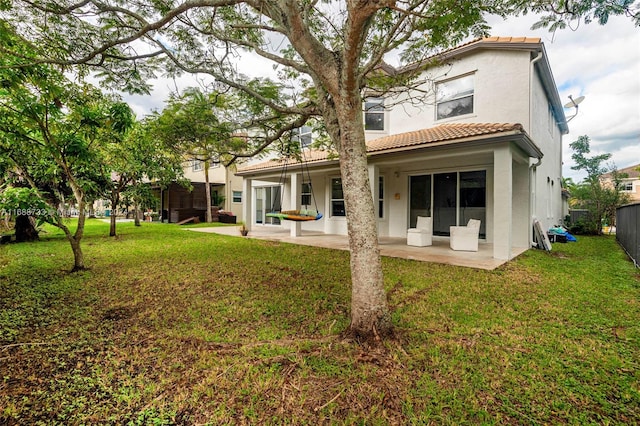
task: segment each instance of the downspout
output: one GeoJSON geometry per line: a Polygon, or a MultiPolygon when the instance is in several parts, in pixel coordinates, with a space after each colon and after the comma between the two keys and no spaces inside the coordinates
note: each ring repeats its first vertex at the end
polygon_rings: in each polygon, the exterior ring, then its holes
{"type": "MultiPolygon", "coordinates": [[[[537,167],[541,165],[543,159],[538,157],[537,162],[529,165],[529,177],[530,199],[530,203],[529,212],[530,222],[528,230],[529,240],[533,245],[533,220],[535,219],[534,214],[537,198],[537,180],[536,171],[537,167]]],[[[535,64],[542,59],[543,55],[542,51],[539,51],[537,56],[530,61],[529,95],[529,123],[528,130],[530,135],[533,139],[532,131],[533,127],[533,104],[534,100],[533,91],[534,86],[533,81],[535,74],[535,64]]]]}

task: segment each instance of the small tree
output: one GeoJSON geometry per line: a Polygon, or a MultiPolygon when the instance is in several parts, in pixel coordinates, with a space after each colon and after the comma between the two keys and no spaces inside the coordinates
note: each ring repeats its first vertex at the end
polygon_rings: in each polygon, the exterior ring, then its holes
{"type": "MultiPolygon", "coordinates": [[[[50,66],[25,63],[25,58],[2,54],[0,60],[0,159],[6,170],[11,172],[10,180],[17,185],[31,188],[29,195],[40,201],[28,200],[33,204],[26,211],[36,211],[40,220],[46,220],[64,232],[71,246],[74,256],[73,271],[85,269],[84,257],[80,244],[84,231],[87,201],[95,198],[107,181],[100,163],[99,149],[104,134],[116,131],[117,122],[111,119],[107,113],[114,101],[90,85],[75,85],[50,66]],[[70,229],[64,219],[65,200],[71,197],[78,211],[78,219],[75,231],[70,229]],[[40,202],[48,205],[47,209],[37,208],[40,202]]],[[[21,56],[32,52],[31,46],[0,22],[0,41],[4,46],[21,47],[21,56]]]]}
{"type": "Polygon", "coordinates": [[[580,183],[573,186],[571,194],[575,202],[573,206],[589,210],[588,219],[582,223],[585,232],[598,234],[602,233],[603,220],[607,220],[609,224],[615,223],[615,209],[628,201],[628,196],[621,192],[623,175],[613,166],[602,165],[611,158],[611,154],[604,154],[588,157],[590,150],[590,140],[588,136],[581,136],[569,145],[573,151],[572,158],[576,164],[570,168],[574,170],[581,170],[587,173],[586,178],[580,183]],[[611,172],[612,180],[612,185],[604,185],[602,181],[602,175],[611,172]]]}
{"type": "Polygon", "coordinates": [[[105,194],[111,205],[114,213],[110,216],[110,236],[116,236],[116,227],[117,211],[121,205],[123,192],[132,201],[135,207],[135,225],[140,226],[138,210],[139,205],[145,198],[146,181],[156,181],[160,184],[165,184],[172,181],[183,183],[180,157],[165,148],[163,144],[151,134],[151,126],[149,120],[141,122],[135,122],[130,108],[125,104],[117,104],[112,112],[113,118],[122,123],[122,132],[113,135],[108,143],[103,144],[102,156],[105,170],[111,177],[109,184],[105,188],[105,194]]]}
{"type": "Polygon", "coordinates": [[[226,107],[226,101],[224,96],[218,93],[206,94],[195,88],[190,88],[180,96],[172,96],[163,111],[154,115],[154,135],[178,155],[182,155],[187,160],[202,162],[205,179],[206,208],[206,222],[212,222],[210,178],[209,169],[212,164],[221,163],[226,153],[239,151],[243,142],[240,138],[233,138],[231,124],[220,121],[220,111],[226,107]]]}

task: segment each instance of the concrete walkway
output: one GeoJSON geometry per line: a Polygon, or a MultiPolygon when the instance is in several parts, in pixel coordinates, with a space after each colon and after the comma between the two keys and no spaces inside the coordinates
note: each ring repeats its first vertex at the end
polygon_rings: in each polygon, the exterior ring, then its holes
{"type": "MultiPolygon", "coordinates": [[[[488,270],[492,270],[507,262],[493,258],[493,245],[480,242],[478,252],[472,252],[452,251],[449,246],[449,239],[445,237],[433,237],[433,245],[426,247],[415,247],[406,245],[406,238],[380,237],[379,242],[380,251],[382,256],[394,257],[429,262],[468,267],[488,270]]],[[[189,228],[185,229],[196,232],[213,233],[241,238],[251,238],[334,249],[349,250],[347,236],[328,234],[311,231],[302,231],[302,235],[298,237],[291,237],[289,231],[266,226],[257,226],[250,231],[248,237],[241,237],[238,226],[222,226],[221,227],[189,228]]],[[[527,250],[523,248],[514,253],[514,257],[527,250]]]]}

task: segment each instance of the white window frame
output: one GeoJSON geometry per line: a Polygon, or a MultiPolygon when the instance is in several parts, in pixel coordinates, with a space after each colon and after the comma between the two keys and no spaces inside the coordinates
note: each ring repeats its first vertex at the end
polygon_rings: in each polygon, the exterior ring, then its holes
{"type": "Polygon", "coordinates": [[[194,160],[196,159],[192,160],[192,171],[194,172],[198,172],[203,170],[203,162],[199,160],[194,160]]]}
{"type": "Polygon", "coordinates": [[[312,202],[311,183],[309,182],[303,182],[301,185],[301,205],[306,206],[310,206],[312,202]],[[305,201],[309,201],[306,204],[305,201]]]}
{"type": "Polygon", "coordinates": [[[632,192],[633,190],[633,182],[631,181],[627,182],[623,182],[623,186],[622,191],[628,192],[632,192]]]}
{"type": "Polygon", "coordinates": [[[384,132],[386,129],[386,118],[385,105],[384,98],[380,97],[375,97],[367,97],[363,100],[364,122],[365,127],[365,131],[384,132]],[[367,116],[378,117],[377,122],[382,124],[382,129],[375,129],[367,128],[367,116]]]}
{"type": "Polygon", "coordinates": [[[305,125],[300,127],[293,130],[293,136],[294,140],[298,143],[301,149],[309,148],[313,141],[312,130],[310,126],[305,125]]]}
{"type": "Polygon", "coordinates": [[[329,204],[330,208],[330,217],[346,217],[346,207],[344,204],[344,194],[342,186],[342,180],[339,176],[330,178],[330,183],[329,194],[330,200],[329,204]],[[341,190],[342,194],[342,198],[334,198],[333,185],[336,180],[340,182],[341,190]],[[342,202],[343,206],[344,214],[334,214],[334,202],[342,202]]]}
{"type": "Polygon", "coordinates": [[[232,202],[235,203],[242,203],[242,191],[232,191],[232,202]]]}
{"type": "Polygon", "coordinates": [[[435,112],[436,116],[436,120],[445,120],[457,117],[472,115],[475,111],[475,73],[469,73],[435,83],[436,103],[435,112]],[[458,113],[453,112],[446,114],[440,111],[442,105],[457,102],[468,98],[471,100],[471,110],[458,113]],[[465,85],[460,83],[465,79],[469,79],[471,83],[471,92],[464,89],[465,85]],[[455,84],[463,86],[463,90],[455,87],[455,84]]]}

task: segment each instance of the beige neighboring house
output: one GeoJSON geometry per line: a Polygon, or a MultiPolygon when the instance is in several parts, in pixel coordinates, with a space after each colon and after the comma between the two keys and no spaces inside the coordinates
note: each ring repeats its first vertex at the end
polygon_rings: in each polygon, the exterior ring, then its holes
{"type": "MultiPolygon", "coordinates": [[[[415,227],[418,215],[432,217],[434,238],[450,239],[450,226],[465,225],[471,219],[481,220],[480,244],[491,243],[494,259],[507,260],[531,246],[533,239],[532,221],[537,218],[545,229],[563,222],[562,175],[562,136],[568,132],[567,122],[543,43],[537,38],[491,37],[470,42],[440,54],[440,64],[425,70],[423,90],[433,94],[419,104],[411,93],[402,93],[387,97],[369,97],[364,100],[365,132],[368,149],[368,165],[374,203],[377,210],[379,235],[385,237],[406,237],[408,229],[415,227]]],[[[306,151],[308,173],[298,165],[289,165],[285,180],[281,178],[283,161],[268,161],[239,168],[237,175],[243,178],[244,216],[248,226],[290,230],[292,236],[300,235],[302,230],[330,234],[347,235],[347,227],[338,160],[324,152],[306,151]],[[323,219],[300,223],[267,216],[273,205],[292,211],[310,202],[312,194],[315,200],[310,207],[323,213],[323,219]]]]}
{"type": "MultiPolygon", "coordinates": [[[[622,179],[622,191],[629,195],[630,203],[640,203],[640,164],[639,164],[618,170],[618,173],[628,175],[626,178],[622,179]]],[[[607,173],[600,178],[604,185],[612,185],[612,177],[611,173],[607,173]]]]}
{"type": "MultiPolygon", "coordinates": [[[[169,223],[175,223],[193,216],[197,216],[203,221],[205,220],[206,202],[204,163],[196,160],[191,160],[184,163],[184,177],[190,181],[193,187],[191,191],[175,183],[170,184],[167,188],[162,189],[158,188],[156,192],[161,202],[160,212],[162,220],[169,223]]],[[[234,169],[225,167],[220,164],[213,164],[209,169],[209,181],[212,198],[212,206],[221,207],[224,211],[228,211],[235,215],[238,222],[243,220],[242,211],[243,196],[242,189],[242,179],[234,174],[234,169]],[[215,204],[216,196],[224,196],[224,202],[215,204]]]]}

